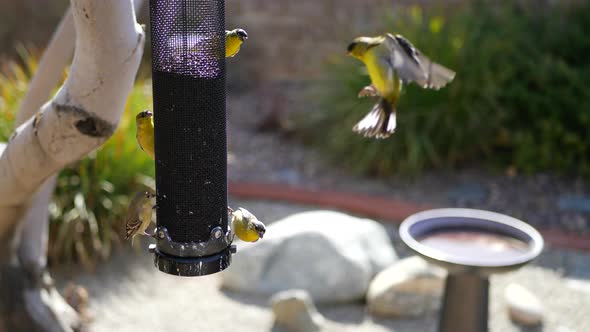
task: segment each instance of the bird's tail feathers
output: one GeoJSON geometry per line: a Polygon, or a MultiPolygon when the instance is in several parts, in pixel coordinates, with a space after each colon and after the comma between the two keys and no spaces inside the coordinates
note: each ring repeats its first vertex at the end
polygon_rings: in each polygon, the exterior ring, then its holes
{"type": "Polygon", "coordinates": [[[370,112],[353,127],[353,131],[365,137],[369,138],[386,139],[394,133],[396,126],[396,111],[393,104],[382,97],[377,104],[375,104],[370,112]]]}

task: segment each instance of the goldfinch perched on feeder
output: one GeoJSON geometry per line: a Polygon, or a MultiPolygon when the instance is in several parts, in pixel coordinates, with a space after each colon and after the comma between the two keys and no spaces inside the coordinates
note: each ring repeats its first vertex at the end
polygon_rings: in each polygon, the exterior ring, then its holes
{"type": "Polygon", "coordinates": [[[236,55],[239,51],[242,43],[248,38],[246,31],[242,29],[235,29],[230,31],[225,30],[226,44],[226,58],[232,57],[236,55]]]}
{"type": "Polygon", "coordinates": [[[137,129],[136,138],[141,149],[149,155],[153,159],[155,159],[154,152],[154,129],[153,114],[150,110],[146,110],[137,114],[136,119],[136,125],[137,129]]]}
{"type": "Polygon", "coordinates": [[[126,232],[125,239],[131,238],[133,244],[133,238],[137,235],[153,236],[145,232],[151,223],[152,219],[152,211],[155,207],[155,201],[156,195],[153,190],[150,189],[146,191],[137,192],[134,196],[129,206],[125,222],[125,226],[126,232]]]}
{"type": "Polygon", "coordinates": [[[383,36],[371,37],[358,37],[348,46],[347,54],[358,59],[364,63],[368,71],[372,84],[366,87],[359,93],[359,97],[372,96],[378,96],[379,100],[365,117],[353,127],[353,131],[367,137],[372,137],[380,139],[389,137],[395,131],[396,125],[396,110],[395,106],[400,96],[402,85],[410,82],[414,82],[423,88],[439,90],[455,78],[455,72],[431,61],[401,35],[387,34],[383,36]]]}
{"type": "Polygon", "coordinates": [[[264,236],[266,230],[264,224],[258,220],[255,216],[245,209],[240,207],[235,211],[228,207],[228,211],[230,219],[231,224],[231,228],[233,232],[240,240],[248,242],[256,242],[264,236]]]}

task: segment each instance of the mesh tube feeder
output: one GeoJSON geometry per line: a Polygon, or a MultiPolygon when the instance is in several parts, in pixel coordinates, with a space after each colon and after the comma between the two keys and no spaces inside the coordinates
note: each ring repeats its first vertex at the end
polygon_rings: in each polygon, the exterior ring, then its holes
{"type": "Polygon", "coordinates": [[[150,0],[150,10],[155,138],[155,159],[157,199],[157,211],[156,244],[151,246],[156,267],[161,271],[180,276],[197,276],[215,273],[228,268],[235,248],[232,244],[228,223],[227,198],[227,158],[225,92],[225,0],[150,0]]]}

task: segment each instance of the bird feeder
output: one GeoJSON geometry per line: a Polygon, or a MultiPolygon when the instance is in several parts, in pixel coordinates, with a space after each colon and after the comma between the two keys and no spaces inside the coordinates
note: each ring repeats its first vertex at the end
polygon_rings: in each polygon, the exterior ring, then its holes
{"type": "Polygon", "coordinates": [[[180,276],[197,276],[215,273],[227,268],[231,262],[231,255],[235,249],[232,245],[228,224],[227,199],[227,160],[225,92],[225,5],[223,0],[150,0],[150,9],[155,139],[155,160],[157,203],[156,244],[151,247],[156,267],[161,271],[180,276]]]}

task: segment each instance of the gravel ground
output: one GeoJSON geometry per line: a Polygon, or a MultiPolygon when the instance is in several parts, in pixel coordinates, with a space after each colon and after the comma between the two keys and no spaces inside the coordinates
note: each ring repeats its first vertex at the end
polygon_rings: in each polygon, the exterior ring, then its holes
{"type": "MultiPolygon", "coordinates": [[[[94,319],[89,327],[89,331],[185,331],[189,330],[208,331],[282,331],[274,325],[267,298],[231,293],[219,289],[219,275],[196,278],[178,278],[158,272],[152,266],[151,256],[142,250],[121,252],[92,273],[73,270],[53,272],[60,288],[71,280],[87,288],[91,296],[90,310],[94,319]]],[[[492,277],[490,328],[492,332],[530,331],[556,331],[561,332],[590,331],[590,254],[571,251],[547,249],[536,262],[513,273],[492,277]],[[533,290],[546,306],[546,318],[543,328],[524,330],[509,321],[502,295],[504,288],[509,282],[517,282],[533,290]]],[[[436,327],[436,316],[413,320],[375,319],[367,314],[362,303],[334,306],[319,306],[319,311],[329,320],[324,331],[348,331],[373,332],[390,331],[417,332],[434,331],[436,327]]],[[[255,212],[263,220],[270,223],[293,213],[314,209],[306,206],[256,201],[238,201],[231,199],[231,205],[243,206],[255,212]]],[[[396,227],[389,225],[388,231],[399,255],[404,257],[410,254],[397,237],[396,227]]]]}
{"type": "MultiPolygon", "coordinates": [[[[559,199],[566,195],[589,195],[590,187],[584,181],[548,175],[527,176],[494,174],[481,169],[428,172],[415,179],[397,177],[381,180],[353,176],[335,166],[324,163],[319,153],[288,139],[275,132],[259,133],[255,128],[273,109],[284,108],[288,111],[303,107],[288,99],[281,100],[275,92],[262,90],[256,93],[238,95],[231,93],[228,99],[229,173],[230,180],[274,182],[313,188],[336,189],[398,198],[422,204],[481,208],[506,213],[527,221],[535,226],[563,229],[580,233],[590,233],[590,215],[558,208],[559,199]]],[[[89,331],[236,331],[282,331],[274,324],[267,298],[230,293],[219,289],[219,275],[197,278],[179,278],[160,273],[153,268],[150,256],[144,250],[121,252],[93,273],[74,270],[53,272],[60,288],[72,281],[87,288],[91,296],[91,312],[94,318],[89,331]]],[[[492,277],[490,328],[492,332],[532,331],[570,332],[590,330],[590,253],[547,248],[535,262],[513,273],[492,277]],[[508,282],[517,282],[534,291],[546,307],[546,318],[543,328],[525,329],[512,324],[508,318],[502,294],[508,282]]],[[[437,316],[415,320],[376,319],[367,314],[363,303],[334,306],[320,306],[319,310],[327,319],[326,331],[349,331],[370,332],[393,331],[435,331],[437,316]]],[[[274,221],[294,213],[315,208],[282,203],[255,201],[243,202],[230,199],[231,206],[245,206],[266,222],[274,221]]],[[[400,257],[411,255],[400,241],[395,227],[389,223],[386,228],[400,257]]]]}
{"type": "Polygon", "coordinates": [[[258,133],[255,128],[273,111],[293,112],[306,107],[293,97],[287,98],[273,91],[282,90],[297,91],[303,88],[296,86],[260,89],[256,93],[244,94],[230,93],[228,99],[228,130],[230,155],[229,176],[231,180],[242,180],[286,183],[311,188],[336,189],[394,197],[423,204],[448,207],[470,207],[496,211],[522,219],[535,226],[565,230],[573,232],[590,234],[590,185],[582,180],[543,174],[531,176],[497,174],[483,169],[465,169],[457,171],[430,171],[414,179],[397,176],[380,180],[354,176],[334,165],[326,165],[319,153],[286,138],[275,132],[258,133]],[[559,208],[559,200],[567,196],[585,196],[587,201],[583,207],[587,212],[559,208]]]}

